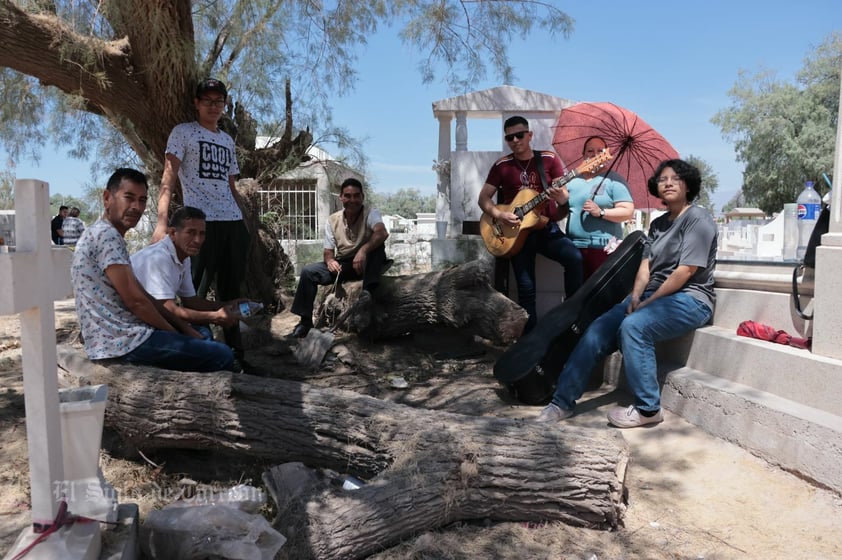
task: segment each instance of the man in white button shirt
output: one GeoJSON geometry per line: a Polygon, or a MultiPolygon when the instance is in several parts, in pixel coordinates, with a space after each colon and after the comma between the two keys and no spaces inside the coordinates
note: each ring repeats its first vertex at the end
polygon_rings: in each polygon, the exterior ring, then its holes
{"type": "Polygon", "coordinates": [[[166,237],[132,255],[131,260],[136,277],[151,296],[162,303],[167,310],[189,323],[207,338],[213,338],[207,325],[216,324],[226,328],[234,325],[240,319],[236,309],[241,299],[225,302],[210,301],[197,295],[191,277],[191,258],[198,254],[205,240],[206,232],[205,214],[201,209],[187,206],[179,209],[172,215],[166,237]],[[176,302],[176,298],[180,299],[181,305],[176,302]]]}

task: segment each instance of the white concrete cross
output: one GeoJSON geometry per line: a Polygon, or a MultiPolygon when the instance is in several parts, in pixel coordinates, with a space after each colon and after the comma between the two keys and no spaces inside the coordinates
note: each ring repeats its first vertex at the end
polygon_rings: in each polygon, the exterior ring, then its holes
{"type": "Polygon", "coordinates": [[[33,525],[50,526],[58,513],[59,502],[53,494],[56,483],[64,480],[57,368],[54,301],[72,296],[72,286],[70,278],[71,251],[65,248],[53,248],[51,244],[49,206],[49,186],[45,182],[26,179],[15,181],[15,234],[16,246],[14,252],[0,253],[0,315],[20,314],[23,376],[30,472],[33,525]]]}

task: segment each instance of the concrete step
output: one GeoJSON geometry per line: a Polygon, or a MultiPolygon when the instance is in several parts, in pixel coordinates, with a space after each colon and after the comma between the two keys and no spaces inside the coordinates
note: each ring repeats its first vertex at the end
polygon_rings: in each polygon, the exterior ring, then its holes
{"type": "MultiPolygon", "coordinates": [[[[737,444],[771,463],[842,495],[842,416],[811,406],[784,398],[771,392],[685,366],[661,371],[665,376],[662,397],[662,406],[713,435],[737,444]]],[[[790,375],[802,375],[803,367],[790,371],[790,375]]]]}
{"type": "Polygon", "coordinates": [[[773,395],[838,416],[842,416],[842,361],[815,355],[807,350],[736,335],[736,330],[709,325],[687,336],[659,345],[658,350],[659,363],[681,364],[717,377],[749,387],[764,394],[773,395]]]}

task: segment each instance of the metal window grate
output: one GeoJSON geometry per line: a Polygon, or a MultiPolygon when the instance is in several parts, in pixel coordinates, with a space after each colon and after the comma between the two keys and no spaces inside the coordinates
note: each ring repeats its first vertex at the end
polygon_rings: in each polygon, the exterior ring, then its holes
{"type": "Polygon", "coordinates": [[[258,190],[261,216],[271,214],[271,218],[275,220],[281,241],[295,241],[319,239],[322,226],[319,222],[318,209],[317,184],[315,179],[276,179],[265,189],[258,190]]]}

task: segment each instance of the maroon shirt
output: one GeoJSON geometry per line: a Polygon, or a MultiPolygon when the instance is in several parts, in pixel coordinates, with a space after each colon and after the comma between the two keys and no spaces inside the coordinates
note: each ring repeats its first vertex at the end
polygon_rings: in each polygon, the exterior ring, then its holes
{"type": "MultiPolygon", "coordinates": [[[[533,157],[524,168],[523,162],[518,161],[511,153],[497,160],[491,168],[485,182],[500,189],[502,187],[502,199],[498,203],[509,204],[521,189],[528,188],[540,193],[544,191],[534,159],[533,157]],[[522,178],[525,172],[528,182],[527,186],[523,184],[522,178]]],[[[548,151],[540,151],[542,159],[548,187],[553,179],[561,177],[564,173],[562,163],[555,153],[548,151]]],[[[548,203],[542,208],[542,214],[554,221],[560,220],[566,216],[568,209],[567,204],[560,208],[554,200],[550,199],[548,203]]]]}

